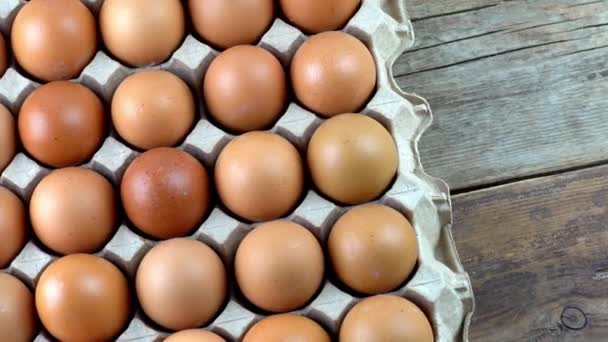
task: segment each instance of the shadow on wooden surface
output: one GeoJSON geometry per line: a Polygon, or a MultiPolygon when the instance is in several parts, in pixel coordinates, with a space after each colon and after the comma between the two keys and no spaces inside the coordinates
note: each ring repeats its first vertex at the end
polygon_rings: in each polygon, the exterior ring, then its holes
{"type": "Polygon", "coordinates": [[[470,335],[472,341],[605,341],[608,337],[608,165],[564,174],[520,182],[455,196],[453,200],[455,221],[453,231],[461,259],[472,280],[477,304],[470,335]]]}

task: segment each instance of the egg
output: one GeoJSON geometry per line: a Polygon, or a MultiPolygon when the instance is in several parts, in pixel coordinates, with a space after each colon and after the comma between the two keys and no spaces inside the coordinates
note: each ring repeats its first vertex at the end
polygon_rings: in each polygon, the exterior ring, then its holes
{"type": "Polygon", "coordinates": [[[61,254],[84,253],[90,253],[100,250],[111,237],[117,229],[117,197],[111,184],[102,176],[94,171],[83,168],[71,167],[53,171],[43,179],[35,188],[30,203],[30,217],[33,230],[36,235],[43,244],[55,252],[61,254]]]}
{"type": "Polygon", "coordinates": [[[307,155],[311,175],[314,183],[320,191],[332,199],[345,204],[359,204],[373,200],[382,194],[391,183],[396,173],[398,165],[398,155],[397,148],[390,134],[380,123],[369,117],[359,114],[344,114],[332,118],[324,122],[314,133],[309,143],[307,155]]]}
{"type": "Polygon", "coordinates": [[[35,291],[35,299],[37,311],[41,321],[48,332],[61,341],[109,341],[118,336],[126,326],[130,317],[130,297],[128,281],[118,268],[108,261],[96,256],[85,254],[73,254],[61,258],[53,262],[42,272],[35,291]]]}
{"type": "Polygon", "coordinates": [[[11,37],[13,53],[20,66],[33,76],[45,81],[64,80],[77,77],[88,63],[92,60],[97,48],[97,35],[95,19],[87,7],[78,0],[32,0],[25,3],[14,19],[11,37]]]}
{"type": "Polygon", "coordinates": [[[189,8],[194,28],[199,35],[206,41],[219,48],[224,49],[243,44],[255,44],[270,26],[274,18],[274,0],[233,0],[229,1],[221,0],[188,0],[189,8]]]}
{"type": "Polygon", "coordinates": [[[14,194],[9,190],[0,185],[0,235],[2,238],[2,248],[0,248],[0,269],[8,267],[13,260],[24,246],[27,240],[27,233],[28,227],[25,208],[22,201],[14,194]]]}
{"type": "Polygon", "coordinates": [[[256,306],[267,311],[280,313],[295,310],[306,304],[316,293],[324,278],[324,258],[320,244],[312,233],[300,225],[289,221],[280,221],[265,223],[253,229],[242,241],[238,246],[235,258],[235,273],[239,288],[245,297],[256,306]]]}
{"type": "Polygon", "coordinates": [[[185,21],[183,8],[180,0],[155,0],[152,6],[150,0],[105,0],[102,5],[99,16],[102,37],[105,45],[113,55],[123,62],[135,67],[158,64],[169,58],[182,42],[185,32],[185,21]]]}
{"type": "Polygon", "coordinates": [[[318,34],[309,38],[297,51],[293,58],[291,65],[291,74],[292,84],[296,97],[302,104],[323,117],[329,117],[339,114],[359,111],[363,108],[375,89],[376,81],[376,69],[372,55],[365,45],[356,38],[346,33],[332,31],[318,34]]]}
{"type": "Polygon", "coordinates": [[[125,79],[118,87],[112,99],[112,120],[115,128],[120,136],[130,144],[140,149],[146,150],[158,147],[170,147],[176,145],[186,137],[194,122],[196,109],[193,95],[185,82],[170,72],[158,70],[148,70],[133,74],[125,79]]]}
{"type": "Polygon", "coordinates": [[[6,70],[8,66],[9,55],[4,37],[0,32],[0,77],[3,75],[6,70]]]}
{"type": "Polygon", "coordinates": [[[210,187],[207,172],[203,166],[193,157],[187,153],[174,148],[156,148],[143,153],[132,162],[125,172],[121,184],[121,198],[126,213],[131,222],[144,233],[158,239],[167,239],[186,235],[194,229],[202,220],[210,207],[210,187]]]}
{"type": "Polygon", "coordinates": [[[9,110],[0,103],[0,174],[9,165],[16,153],[17,139],[15,120],[9,110]]]}
{"type": "Polygon", "coordinates": [[[289,342],[293,341],[302,342],[331,342],[331,339],[327,332],[316,322],[308,318],[294,314],[279,314],[265,318],[258,322],[248,331],[243,339],[243,342],[289,342]]]}
{"type": "Polygon", "coordinates": [[[250,132],[236,138],[229,143],[220,153],[215,166],[215,179],[218,193],[222,203],[237,215],[251,221],[267,221],[279,218],[285,215],[295,207],[303,191],[304,185],[304,172],[301,158],[295,147],[279,135],[267,132],[250,132]]]}
{"type": "Polygon", "coordinates": [[[276,121],[285,108],[287,95],[286,77],[282,66],[275,56],[262,48],[248,45],[241,45],[226,50],[213,60],[205,75],[203,83],[203,94],[208,111],[212,118],[231,131],[240,133],[268,128],[276,121]]]}
{"type": "Polygon", "coordinates": [[[343,28],[360,6],[361,0],[280,0],[280,5],[283,12],[289,21],[302,30],[307,33],[318,33],[326,31],[331,31],[343,28]]]}
{"type": "Polygon", "coordinates": [[[418,255],[416,235],[410,223],[401,213],[387,206],[374,204],[369,204],[352,208],[335,223],[330,233],[328,241],[328,250],[334,270],[339,279],[349,287],[360,293],[369,294],[379,294],[391,291],[400,286],[408,277],[415,267],[418,255]]]}
{"type": "Polygon", "coordinates": [[[205,330],[197,329],[191,329],[187,330],[184,330],[173,334],[163,341],[165,342],[226,342],[226,340],[214,333],[205,330]]]}
{"type": "Polygon", "coordinates": [[[210,247],[199,241],[182,238],[178,238],[161,242],[151,249],[144,257],[137,271],[136,278],[136,285],[137,295],[142,308],[148,317],[158,324],[168,329],[175,330],[189,329],[202,326],[216,316],[223,305],[227,294],[227,284],[225,268],[220,258],[210,247]]]}
{"type": "Polygon", "coordinates": [[[34,340],[37,332],[37,319],[34,301],[34,297],[29,289],[18,279],[11,275],[0,272],[0,335],[3,341],[20,342],[29,342],[34,340]]]}
{"type": "Polygon", "coordinates": [[[18,118],[18,127],[21,140],[26,151],[39,161],[45,164],[56,168],[77,165],[85,162],[91,158],[103,141],[106,131],[106,119],[103,105],[99,98],[89,89],[82,85],[67,81],[56,81],[44,85],[34,91],[27,97],[22,106],[18,118]]]}
{"type": "Polygon", "coordinates": [[[339,336],[341,342],[375,342],[400,341],[433,342],[434,338],[433,330],[430,323],[422,310],[409,300],[400,297],[384,295],[363,299],[349,311],[341,324],[339,336]]]}

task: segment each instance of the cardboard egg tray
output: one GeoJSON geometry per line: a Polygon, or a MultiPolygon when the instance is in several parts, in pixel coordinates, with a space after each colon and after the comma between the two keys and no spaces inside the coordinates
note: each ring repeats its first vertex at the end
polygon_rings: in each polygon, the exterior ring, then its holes
{"type": "MultiPolygon", "coordinates": [[[[431,320],[437,341],[468,341],[468,328],[474,305],[473,295],[469,279],[459,260],[451,234],[451,206],[447,184],[425,174],[421,165],[417,145],[420,137],[432,122],[432,115],[428,104],[420,97],[402,92],[392,77],[392,66],[397,57],[413,44],[413,32],[402,1],[387,0],[364,0],[360,9],[344,29],[364,42],[373,53],[378,71],[378,89],[362,112],[376,119],[390,130],[398,146],[400,160],[398,176],[386,193],[377,201],[397,209],[410,219],[416,232],[419,246],[419,258],[416,272],[404,285],[392,293],[410,299],[421,307],[431,320]]],[[[190,237],[205,242],[218,252],[231,274],[234,255],[239,242],[255,226],[235,219],[216,206],[190,237]]],[[[298,312],[316,320],[336,337],[341,322],[348,310],[361,299],[332,280],[327,280],[312,301],[298,312]]],[[[200,94],[201,82],[206,69],[218,52],[200,41],[196,36],[188,35],[181,46],[166,63],[155,67],[173,72],[187,82],[196,94],[200,94]]],[[[132,280],[143,256],[156,243],[139,235],[124,222],[105,247],[97,254],[113,262],[132,280]]],[[[206,327],[230,340],[240,340],[251,326],[265,316],[239,296],[235,280],[231,278],[231,295],[222,312],[206,327]]],[[[311,189],[296,209],[287,218],[301,224],[311,230],[323,245],[334,222],[348,209],[332,203],[311,189]]],[[[211,174],[219,152],[233,138],[206,119],[203,103],[199,100],[201,119],[179,147],[200,160],[211,174]]],[[[123,66],[106,52],[99,51],[77,80],[95,91],[105,102],[108,109],[114,91],[123,79],[138,70],[123,66]]],[[[129,147],[113,131],[85,167],[92,168],[107,177],[118,191],[122,174],[139,152],[129,147]]],[[[1,175],[0,183],[14,191],[27,203],[37,183],[51,171],[31,159],[25,153],[19,153],[1,175]]],[[[294,102],[271,130],[290,140],[304,156],[308,140],[323,120],[294,102]]],[[[258,44],[278,57],[288,71],[290,60],[307,36],[281,19],[277,19],[258,44]]],[[[19,277],[33,289],[44,268],[56,258],[36,241],[29,241],[6,271],[19,277]]],[[[29,79],[16,68],[14,63],[0,80],[0,100],[16,116],[23,101],[39,84],[29,79]]],[[[170,334],[149,321],[136,307],[133,318],[117,341],[159,341],[170,334]]],[[[19,0],[1,0],[0,5],[0,30],[9,38],[11,21],[25,1],[19,0]]],[[[85,4],[97,15],[103,0],[85,0],[85,4]]],[[[53,341],[51,336],[42,331],[35,341],[53,341]]]]}

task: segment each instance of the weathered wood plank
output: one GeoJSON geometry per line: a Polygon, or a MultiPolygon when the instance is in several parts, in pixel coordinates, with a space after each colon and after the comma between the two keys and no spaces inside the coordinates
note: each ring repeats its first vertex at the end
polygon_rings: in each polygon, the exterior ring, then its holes
{"type": "Polygon", "coordinates": [[[608,337],[608,165],[554,176],[529,180],[454,196],[453,200],[455,221],[453,232],[461,259],[472,280],[478,308],[471,323],[471,341],[605,341],[608,337]]]}
{"type": "Polygon", "coordinates": [[[408,0],[409,10],[414,17],[430,17],[414,22],[418,44],[398,60],[394,69],[399,84],[404,90],[417,93],[428,99],[435,113],[436,123],[420,142],[423,163],[430,174],[446,179],[453,189],[460,190],[492,183],[596,163],[608,160],[608,0],[536,0],[486,1],[408,0]]]}

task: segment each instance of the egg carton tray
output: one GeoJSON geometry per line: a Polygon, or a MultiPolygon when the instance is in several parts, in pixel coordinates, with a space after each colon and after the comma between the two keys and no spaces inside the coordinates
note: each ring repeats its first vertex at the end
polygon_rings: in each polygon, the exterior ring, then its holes
{"type": "MultiPolygon", "coordinates": [[[[400,288],[392,293],[410,299],[425,311],[433,325],[436,341],[468,341],[468,329],[474,306],[474,299],[469,278],[461,265],[451,234],[451,205],[447,183],[424,174],[417,146],[420,137],[432,122],[432,113],[426,101],[418,96],[403,92],[393,79],[392,66],[397,57],[413,44],[414,36],[403,2],[390,0],[363,0],[361,7],[343,30],[357,37],[366,44],[374,56],[378,72],[377,90],[362,112],[376,119],[390,131],[396,142],[400,158],[398,174],[393,184],[377,202],[395,208],[410,219],[416,232],[419,248],[419,258],[415,274],[400,288]]],[[[217,205],[202,224],[189,237],[206,243],[216,250],[231,272],[236,248],[241,240],[256,225],[238,221],[217,205]]],[[[173,72],[187,82],[194,92],[199,94],[203,76],[210,63],[219,52],[200,41],[196,36],[188,35],[175,53],[162,65],[142,69],[161,69],[173,72]]],[[[334,281],[327,280],[311,303],[296,312],[314,319],[336,336],[343,317],[361,298],[350,294],[334,281]]],[[[157,242],[147,239],[123,222],[113,237],[97,255],[113,261],[132,281],[141,258],[157,242]]],[[[310,229],[324,245],[333,224],[348,208],[336,205],[311,189],[296,209],[287,218],[310,229]]],[[[76,80],[94,90],[105,102],[107,107],[118,84],[129,75],[139,70],[127,67],[115,60],[106,52],[100,50],[76,80]]],[[[265,316],[239,297],[236,284],[231,278],[231,295],[222,311],[206,328],[232,340],[241,340],[247,330],[265,316]]],[[[211,170],[220,151],[233,137],[207,120],[203,104],[199,99],[200,119],[179,148],[191,154],[211,170]]],[[[113,130],[86,166],[104,175],[118,188],[124,171],[140,152],[128,147],[113,130]]],[[[295,103],[290,103],[286,111],[271,130],[291,141],[304,155],[310,136],[324,120],[295,103]]],[[[14,190],[27,204],[36,185],[50,170],[40,165],[23,153],[19,153],[1,175],[0,184],[14,190]]],[[[258,44],[275,55],[288,71],[291,58],[308,36],[278,17],[258,44]]],[[[33,289],[41,273],[57,256],[49,253],[35,241],[30,241],[5,271],[18,276],[33,289]]],[[[20,72],[14,63],[0,80],[0,101],[16,115],[23,101],[39,85],[20,72]]],[[[132,319],[117,341],[160,341],[170,334],[152,323],[136,308],[132,319]]],[[[1,0],[0,5],[0,29],[8,38],[12,21],[25,0],[1,0]]],[[[83,0],[93,13],[97,14],[103,0],[83,0]]],[[[52,337],[45,332],[40,332],[35,341],[53,341],[52,337]]]]}

